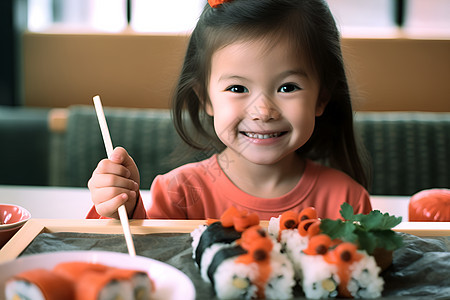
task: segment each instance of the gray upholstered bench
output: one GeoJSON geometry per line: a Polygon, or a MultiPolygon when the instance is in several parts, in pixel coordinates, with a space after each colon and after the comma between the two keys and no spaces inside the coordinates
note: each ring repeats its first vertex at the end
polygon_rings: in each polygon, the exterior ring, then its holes
{"type": "MultiPolygon", "coordinates": [[[[411,195],[420,190],[435,187],[450,187],[450,113],[370,112],[357,112],[355,119],[356,130],[360,135],[372,159],[373,171],[373,185],[370,193],[376,195],[411,195]]],[[[183,144],[173,128],[169,110],[149,109],[105,108],[105,113],[114,145],[124,146],[134,158],[141,172],[141,188],[147,189],[156,175],[166,172],[186,162],[203,157],[199,156],[177,160],[170,156],[171,152],[183,144]]],[[[99,160],[107,156],[106,155],[94,108],[89,106],[73,106],[68,109],[67,125],[65,131],[53,134],[51,181],[52,185],[85,186],[99,160]]]]}

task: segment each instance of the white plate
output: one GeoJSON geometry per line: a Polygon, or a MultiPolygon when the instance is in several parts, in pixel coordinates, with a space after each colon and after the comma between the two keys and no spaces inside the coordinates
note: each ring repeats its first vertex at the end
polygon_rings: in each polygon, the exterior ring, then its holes
{"type": "Polygon", "coordinates": [[[51,269],[56,265],[62,262],[78,261],[98,263],[114,267],[146,271],[149,277],[153,279],[156,289],[152,299],[179,299],[188,300],[195,299],[195,289],[193,283],[184,273],[169,265],[156,260],[140,256],[132,257],[127,254],[103,251],[66,251],[64,252],[52,252],[20,257],[12,261],[0,264],[0,299],[5,299],[4,290],[6,281],[14,275],[24,271],[39,268],[51,269]]]}

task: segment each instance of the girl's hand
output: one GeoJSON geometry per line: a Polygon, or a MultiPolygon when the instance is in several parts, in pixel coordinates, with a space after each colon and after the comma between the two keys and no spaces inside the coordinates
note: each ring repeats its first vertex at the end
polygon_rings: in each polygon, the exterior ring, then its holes
{"type": "Polygon", "coordinates": [[[130,218],[137,201],[140,179],[138,168],[125,149],[121,147],[116,147],[112,153],[110,159],[104,159],[100,161],[93,173],[88,183],[88,187],[91,193],[91,197],[96,209],[97,213],[105,217],[118,218],[118,208],[124,203],[127,211],[130,218]]]}

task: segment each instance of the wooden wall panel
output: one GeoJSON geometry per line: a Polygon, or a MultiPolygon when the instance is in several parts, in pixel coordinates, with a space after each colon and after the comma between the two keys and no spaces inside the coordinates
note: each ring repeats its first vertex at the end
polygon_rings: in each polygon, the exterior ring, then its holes
{"type": "MultiPolygon", "coordinates": [[[[125,33],[121,34],[48,34],[24,33],[24,70],[25,104],[29,106],[50,107],[65,107],[76,104],[91,104],[93,95],[100,94],[105,106],[167,108],[170,104],[171,95],[180,69],[188,39],[185,35],[152,35],[125,33]]],[[[345,38],[343,42],[343,49],[356,110],[375,111],[450,111],[450,40],[412,39],[401,38],[371,39],[345,38]]]]}

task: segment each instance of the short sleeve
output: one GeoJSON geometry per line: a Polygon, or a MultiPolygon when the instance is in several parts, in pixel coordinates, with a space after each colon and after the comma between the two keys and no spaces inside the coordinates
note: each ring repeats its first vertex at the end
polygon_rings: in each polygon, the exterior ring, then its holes
{"type": "Polygon", "coordinates": [[[167,175],[158,175],[154,180],[151,187],[151,203],[147,212],[147,216],[152,219],[187,219],[186,209],[184,204],[186,200],[185,192],[182,185],[177,184],[178,179],[174,176],[167,175]]]}
{"type": "Polygon", "coordinates": [[[361,188],[361,193],[359,198],[357,202],[355,203],[349,203],[353,206],[355,215],[356,214],[367,214],[371,212],[372,208],[370,200],[370,196],[367,190],[363,188],[361,188]]]}

